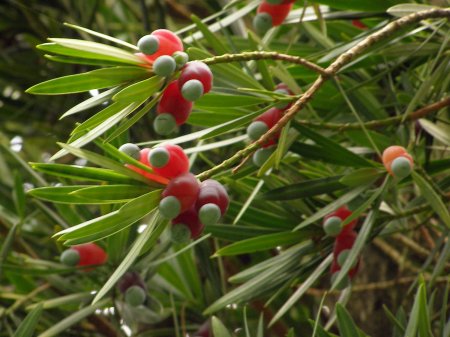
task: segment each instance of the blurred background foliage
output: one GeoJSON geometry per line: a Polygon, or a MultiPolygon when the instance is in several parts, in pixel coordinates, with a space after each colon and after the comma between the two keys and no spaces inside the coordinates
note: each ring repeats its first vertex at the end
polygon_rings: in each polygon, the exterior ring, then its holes
{"type": "MultiPolygon", "coordinates": [[[[145,309],[128,307],[116,289],[94,306],[88,306],[94,295],[107,281],[124,257],[135,238],[140,224],[102,241],[110,256],[109,263],[89,273],[75,272],[58,263],[63,246],[51,237],[56,231],[103,214],[112,209],[109,205],[98,207],[45,203],[23,193],[29,188],[69,182],[33,172],[27,162],[46,162],[58,149],[56,142],[66,140],[75,124],[89,117],[92,111],[59,120],[61,114],[91,94],[35,96],[23,92],[32,85],[56,77],[91,70],[89,66],[50,62],[34,47],[50,37],[91,38],[63,25],[68,22],[134,43],[143,35],[157,28],[179,30],[188,41],[193,31],[191,15],[209,19],[210,24],[255,1],[235,1],[237,7],[227,11],[223,10],[226,1],[122,0],[62,1],[25,1],[5,0],[0,3],[0,201],[0,336],[27,336],[18,327],[36,325],[35,336],[184,336],[187,331],[192,336],[208,319],[205,309],[228,294],[214,312],[225,326],[213,318],[215,337],[227,337],[226,329],[235,336],[311,336],[314,329],[316,336],[382,336],[405,336],[417,321],[421,336],[450,337],[448,301],[449,289],[450,253],[449,230],[410,179],[391,189],[380,206],[382,213],[376,220],[362,255],[362,268],[354,282],[353,292],[332,292],[324,297],[331,284],[327,273],[306,290],[305,295],[272,325],[267,325],[303,281],[308,278],[330,251],[331,241],[324,238],[320,226],[310,226],[301,231],[289,232],[303,220],[350,190],[347,186],[321,182],[323,193],[308,184],[309,180],[349,175],[362,166],[355,162],[345,162],[326,147],[348,148],[370,160],[377,160],[376,153],[361,129],[337,131],[310,128],[335,142],[319,147],[315,135],[296,138],[279,169],[262,178],[255,175],[256,169],[248,164],[234,178],[228,171],[218,176],[228,187],[233,201],[224,223],[206,230],[212,235],[190,249],[170,245],[165,232],[156,247],[140,257],[132,268],[145,278],[150,295],[145,309]],[[335,321],[334,308],[337,301],[346,305],[347,310],[337,304],[337,324],[330,327],[329,333],[314,325],[314,320],[324,326],[335,321]],[[253,246],[248,242],[220,251],[229,244],[254,238],[253,246]],[[279,235],[276,239],[263,239],[270,234],[279,235]],[[354,330],[351,316],[361,330],[354,330]],[[160,260],[176,252],[176,258],[160,260]],[[283,187],[299,183],[294,190],[283,187]]],[[[364,121],[398,116],[448,97],[450,80],[449,25],[444,19],[402,30],[345,68],[340,77],[344,95],[336,84],[329,81],[301,114],[301,120],[338,123],[357,122],[351,110],[355,108],[364,121]]],[[[297,1],[296,10],[287,20],[288,24],[253,42],[246,37],[254,13],[238,18],[216,36],[233,52],[253,50],[259,47],[305,57],[325,66],[357,40],[387,23],[390,17],[384,10],[402,1],[354,1],[304,1],[313,7],[303,14],[303,1],[297,1]],[[362,29],[352,24],[356,18],[368,28],[362,29]],[[298,24],[300,14],[304,20],[298,24]]],[[[369,131],[372,139],[381,150],[392,144],[409,145],[427,180],[448,208],[450,184],[448,146],[448,134],[441,134],[450,121],[447,107],[429,119],[440,127],[425,131],[416,122],[369,131]]],[[[253,109],[220,109],[198,104],[182,134],[231,120],[253,109]]],[[[271,75],[278,81],[290,81],[299,93],[304,91],[317,75],[301,67],[268,62],[271,75]]],[[[242,140],[230,146],[198,153],[193,170],[198,173],[229,157],[245,145],[242,140]]],[[[121,141],[147,142],[156,139],[151,127],[153,114],[147,114],[121,141]]],[[[367,200],[379,186],[379,180],[355,201],[356,207],[367,200]]],[[[214,52],[209,40],[191,41],[191,45],[214,52]]],[[[85,161],[67,155],[59,162],[86,165],[85,161]]],[[[446,0],[413,2],[448,7],[446,0]]],[[[258,73],[251,65],[240,63],[240,67],[252,74],[258,73]]],[[[230,88],[221,82],[215,93],[229,92],[230,88]]],[[[240,137],[245,130],[232,131],[232,137],[240,137]]],[[[214,141],[229,139],[229,134],[215,137],[214,141]]],[[[192,141],[187,144],[193,148],[204,143],[192,141]]]]}

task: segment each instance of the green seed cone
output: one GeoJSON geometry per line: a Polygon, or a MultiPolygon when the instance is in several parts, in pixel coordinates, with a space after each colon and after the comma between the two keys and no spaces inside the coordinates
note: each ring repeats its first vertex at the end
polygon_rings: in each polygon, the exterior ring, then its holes
{"type": "Polygon", "coordinates": [[[264,122],[260,121],[255,121],[250,124],[247,129],[247,134],[251,140],[255,141],[257,140],[264,134],[268,131],[268,127],[264,122]]]}
{"type": "Polygon", "coordinates": [[[174,59],[170,56],[166,55],[162,55],[156,59],[153,65],[153,72],[157,75],[163,77],[167,77],[173,74],[176,69],[176,63],[174,59]]]}
{"type": "Polygon", "coordinates": [[[140,158],[140,149],[137,145],[130,143],[126,143],[119,147],[119,151],[120,151],[137,160],[141,159],[140,158]]]}
{"type": "Polygon", "coordinates": [[[131,306],[136,307],[143,304],[144,303],[146,298],[146,294],[143,288],[140,287],[135,285],[128,288],[125,294],[125,301],[131,306]]]}
{"type": "Polygon", "coordinates": [[[159,41],[157,37],[150,35],[145,35],[138,41],[137,45],[140,51],[145,54],[147,55],[151,55],[158,51],[159,47],[159,41]]]}
{"type": "Polygon", "coordinates": [[[61,263],[62,263],[68,266],[76,266],[78,263],[80,259],[80,255],[79,255],[78,251],[77,251],[73,249],[67,249],[61,254],[60,259],[61,263]]]}
{"type": "Polygon", "coordinates": [[[254,17],[253,22],[253,26],[258,34],[261,35],[265,34],[273,25],[272,21],[272,17],[267,13],[259,13],[254,17]]]}
{"type": "Polygon", "coordinates": [[[219,207],[216,204],[210,203],[204,205],[199,209],[199,213],[198,213],[200,221],[204,226],[212,225],[216,224],[219,220],[221,216],[221,212],[219,207]]]}
{"type": "Polygon", "coordinates": [[[324,230],[326,234],[333,237],[338,235],[341,232],[342,228],[342,221],[339,217],[335,216],[334,216],[327,218],[323,225],[324,230]]]}
{"type": "Polygon", "coordinates": [[[148,155],[148,159],[152,167],[161,168],[165,166],[169,162],[170,156],[170,155],[166,148],[160,147],[151,150],[148,155]]]}
{"type": "Polygon", "coordinates": [[[203,96],[204,90],[203,85],[199,80],[193,79],[192,79],[183,84],[181,91],[183,97],[187,100],[192,102],[197,100],[203,96]]]}
{"type": "Polygon", "coordinates": [[[185,243],[189,242],[191,235],[190,228],[186,225],[181,223],[179,224],[174,224],[171,228],[170,233],[171,241],[175,243],[185,243]]]}
{"type": "Polygon", "coordinates": [[[154,129],[157,134],[164,136],[171,134],[176,128],[177,124],[175,118],[170,114],[166,113],[162,113],[157,116],[154,121],[153,124],[154,129]]]}
{"type": "Polygon", "coordinates": [[[395,159],[394,159],[391,165],[391,169],[394,176],[400,179],[402,179],[406,177],[411,174],[412,169],[410,161],[407,158],[403,157],[399,157],[395,159]]]}
{"type": "Polygon", "coordinates": [[[159,210],[162,216],[168,219],[172,219],[176,217],[180,214],[181,206],[181,205],[178,199],[174,196],[168,196],[164,198],[160,202],[159,206],[159,210]]]}

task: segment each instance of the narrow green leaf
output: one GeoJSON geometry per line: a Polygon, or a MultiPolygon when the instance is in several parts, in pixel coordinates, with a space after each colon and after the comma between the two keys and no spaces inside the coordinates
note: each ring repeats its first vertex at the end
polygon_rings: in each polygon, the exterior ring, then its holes
{"type": "Polygon", "coordinates": [[[224,325],[216,316],[212,316],[211,320],[212,322],[212,331],[214,336],[217,337],[231,337],[231,335],[224,325]]]}
{"type": "Polygon", "coordinates": [[[14,187],[13,198],[16,209],[16,211],[19,217],[23,220],[26,214],[25,213],[25,204],[26,204],[24,188],[23,183],[22,176],[17,170],[14,175],[14,187]]]}
{"type": "Polygon", "coordinates": [[[432,186],[419,174],[414,171],[412,173],[412,177],[415,183],[421,191],[423,197],[428,201],[430,205],[439,216],[446,226],[450,228],[450,215],[447,207],[432,186]]]}
{"type": "Polygon", "coordinates": [[[150,187],[145,185],[141,186],[133,185],[103,185],[99,186],[92,186],[78,189],[70,193],[70,194],[78,197],[87,199],[96,200],[115,202],[119,201],[124,202],[150,192],[150,187]]]}
{"type": "Polygon", "coordinates": [[[368,184],[372,183],[385,173],[385,172],[379,170],[374,168],[362,168],[352,172],[351,172],[342,177],[339,182],[347,186],[352,186],[350,187],[358,186],[362,184],[368,184]]]}
{"type": "Polygon", "coordinates": [[[14,337],[32,337],[34,334],[37,325],[39,321],[40,317],[42,313],[42,305],[38,305],[29,313],[21,323],[16,331],[13,336],[14,337]]]}
{"type": "Polygon", "coordinates": [[[212,93],[210,93],[205,95],[195,103],[197,108],[205,108],[217,106],[217,102],[221,102],[220,103],[221,108],[232,107],[239,107],[250,106],[267,103],[271,103],[273,100],[269,98],[265,97],[252,96],[248,95],[235,95],[212,93]]]}
{"type": "Polygon", "coordinates": [[[155,76],[133,84],[123,89],[119,92],[114,95],[113,97],[113,101],[140,102],[152,96],[155,92],[159,90],[162,84],[164,79],[158,76],[155,76]]]}
{"type": "MultiPolygon", "coordinates": [[[[127,58],[111,54],[101,54],[85,50],[84,51],[65,46],[55,43],[45,43],[37,46],[36,48],[43,51],[68,57],[79,58],[96,61],[103,61],[129,65],[130,64],[135,65],[136,61],[134,60],[132,61],[127,58]]],[[[145,64],[145,61],[141,60],[139,64],[145,64]]]]}
{"type": "Polygon", "coordinates": [[[91,292],[80,292],[82,293],[77,293],[63,296],[54,298],[30,305],[26,307],[26,310],[32,310],[41,305],[43,309],[47,309],[56,308],[60,309],[62,307],[73,304],[79,304],[90,299],[94,296],[91,292]]]}
{"type": "Polygon", "coordinates": [[[339,144],[328,137],[323,136],[303,126],[294,123],[295,128],[300,132],[300,134],[314,141],[318,145],[322,147],[325,150],[333,153],[335,157],[337,157],[341,160],[345,160],[349,166],[370,167],[375,165],[364,158],[357,155],[343,147],[339,144]]]}
{"type": "Polygon", "coordinates": [[[56,236],[60,236],[60,240],[70,240],[81,239],[86,242],[94,237],[98,240],[99,239],[113,234],[126,228],[142,218],[149,214],[159,205],[161,190],[155,190],[132,200],[123,205],[120,209],[99,217],[92,219],[75,226],[63,230],[55,234],[56,236]]]}
{"type": "MultiPolygon", "coordinates": [[[[71,186],[43,187],[30,190],[28,193],[30,195],[41,200],[64,204],[97,204],[102,203],[101,201],[89,200],[69,193],[75,192],[79,189],[85,188],[89,185],[73,185],[71,186]]],[[[108,200],[106,203],[110,203],[108,200]]]]}
{"type": "Polygon", "coordinates": [[[396,5],[387,9],[386,12],[392,16],[401,17],[421,11],[432,9],[437,7],[423,4],[399,4],[401,5],[396,5]]]}
{"type": "Polygon", "coordinates": [[[126,256],[108,280],[96,295],[93,301],[93,305],[103,298],[123,275],[133,263],[136,259],[147,241],[151,240],[152,236],[156,230],[157,226],[162,226],[160,218],[158,213],[155,213],[150,223],[142,233],[138,236],[130,250],[126,256]]]}
{"type": "Polygon", "coordinates": [[[336,176],[332,177],[329,177],[305,181],[300,183],[290,185],[265,192],[261,197],[262,198],[268,200],[290,200],[304,198],[322,194],[329,193],[339,190],[345,189],[347,187],[339,181],[343,176],[336,176]]]}
{"type": "Polygon", "coordinates": [[[442,124],[438,125],[428,120],[424,119],[419,119],[419,122],[425,131],[447,146],[450,146],[450,128],[446,125],[442,124]]]}
{"type": "Polygon", "coordinates": [[[50,175],[74,180],[89,181],[102,181],[119,184],[129,184],[136,183],[136,181],[125,175],[114,172],[116,171],[101,168],[87,167],[61,164],[43,163],[30,163],[31,167],[36,170],[50,175]]]}
{"type": "Polygon", "coordinates": [[[368,186],[364,185],[363,186],[359,186],[343,195],[334,201],[307,218],[294,228],[294,231],[298,230],[307,226],[322,218],[333,211],[346,204],[358,196],[368,188],[368,186]]]}
{"type": "Polygon", "coordinates": [[[309,276],[297,289],[276,313],[269,324],[271,326],[282,317],[285,313],[289,311],[292,307],[304,294],[319,278],[327,269],[331,263],[333,259],[332,253],[323,260],[320,264],[309,276]]]}
{"type": "Polygon", "coordinates": [[[305,234],[303,231],[294,232],[288,231],[290,232],[284,232],[264,235],[255,237],[234,243],[218,250],[213,256],[229,256],[250,253],[269,249],[274,248],[278,246],[284,246],[293,244],[298,243],[304,240],[310,236],[305,234]]]}
{"type": "Polygon", "coordinates": [[[404,337],[416,336],[417,331],[420,323],[420,313],[422,309],[423,311],[423,306],[426,306],[426,303],[423,302],[423,297],[422,293],[425,289],[425,284],[421,283],[416,293],[416,294],[413,306],[411,310],[407,326],[405,332],[404,337]]]}
{"type": "Polygon", "coordinates": [[[336,312],[340,334],[343,336],[348,337],[360,337],[359,332],[358,334],[358,329],[351,316],[345,308],[340,303],[336,303],[336,312]]]}
{"type": "Polygon", "coordinates": [[[96,310],[101,308],[105,306],[111,299],[106,299],[93,305],[88,306],[74,313],[60,321],[36,337],[47,337],[60,336],[61,333],[65,331],[70,327],[74,325],[85,318],[93,314],[96,310]]]}
{"type": "Polygon", "coordinates": [[[95,42],[83,40],[76,39],[58,38],[49,38],[49,41],[56,43],[59,45],[70,48],[75,50],[87,52],[96,54],[99,56],[112,56],[125,62],[132,64],[138,65],[144,63],[142,59],[132,53],[119,48],[95,42]]]}
{"type": "Polygon", "coordinates": [[[202,32],[203,36],[216,53],[218,55],[225,54],[231,51],[218,39],[214,33],[209,30],[208,26],[203,23],[196,15],[191,15],[191,19],[200,31],[202,32]]]}
{"type": "Polygon", "coordinates": [[[26,90],[27,93],[42,95],[54,95],[76,93],[82,92],[94,89],[101,89],[109,87],[116,86],[125,82],[142,78],[148,76],[148,72],[145,68],[128,66],[121,66],[94,70],[79,74],[65,76],[43,82],[35,85],[26,90]]]}
{"type": "Polygon", "coordinates": [[[123,46],[131,49],[135,51],[139,51],[138,47],[134,45],[113,37],[100,33],[86,28],[72,24],[66,23],[65,21],[64,25],[73,29],[81,31],[100,38],[104,39],[123,46]]]}
{"type": "MultiPolygon", "coordinates": [[[[72,142],[68,145],[74,148],[79,148],[89,143],[103,134],[118,123],[127,116],[131,113],[137,108],[138,108],[141,102],[132,103],[127,106],[112,116],[108,118],[100,124],[82,136],[72,142]]],[[[64,156],[70,152],[63,148],[51,157],[51,160],[55,160],[64,156]]]]}
{"type": "Polygon", "coordinates": [[[110,89],[103,92],[84,101],[76,105],[64,113],[60,118],[61,119],[63,118],[91,108],[99,105],[111,99],[114,94],[120,90],[120,87],[116,87],[111,89],[110,89]]]}

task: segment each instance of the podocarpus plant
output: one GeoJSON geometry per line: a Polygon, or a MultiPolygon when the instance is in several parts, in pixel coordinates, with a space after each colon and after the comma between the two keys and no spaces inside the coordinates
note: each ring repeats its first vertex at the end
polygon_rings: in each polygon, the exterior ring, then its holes
{"type": "MultiPolygon", "coordinates": [[[[430,146],[421,139],[430,135],[447,145],[444,107],[450,105],[447,89],[446,19],[450,16],[449,9],[434,8],[423,10],[396,7],[389,11],[402,17],[388,23],[376,18],[366,22],[370,30],[362,32],[348,22],[339,22],[353,39],[336,47],[318,27],[304,23],[302,28],[289,27],[268,32],[264,43],[250,31],[248,38],[255,51],[230,53],[243,40],[227,40],[217,36],[200,20],[193,18],[208,48],[191,47],[186,50],[191,62],[199,62],[211,68],[214,78],[212,90],[200,90],[204,96],[188,106],[178,135],[163,131],[169,138],[140,139],[129,135],[143,119],[146,124],[157,118],[154,109],[182,76],[182,68],[164,66],[177,56],[167,55],[157,66],[136,53],[153,51],[77,26],[70,27],[96,38],[105,39],[121,48],[85,40],[54,38],[39,48],[55,55],[53,60],[99,66],[103,68],[44,82],[28,89],[33,94],[65,94],[97,89],[104,91],[81,103],[64,114],[73,114],[94,107],[100,111],[75,127],[69,140],[52,159],[57,160],[70,154],[87,160],[92,166],[50,163],[31,164],[36,170],[60,178],[63,185],[32,189],[29,194],[41,200],[69,204],[79,222],[54,234],[67,246],[101,240],[113,260],[95,271],[107,280],[96,284],[92,304],[82,307],[86,314],[105,307],[116,308],[119,317],[137,333],[143,323],[158,328],[172,313],[176,332],[194,331],[211,314],[219,312],[229,329],[239,326],[228,317],[226,309],[248,304],[249,312],[263,311],[269,335],[283,335],[289,326],[296,326],[299,299],[314,287],[320,285],[334,292],[355,266],[365,246],[373,242],[390,254],[394,249],[382,238],[413,231],[430,217],[433,228],[422,227],[425,233],[438,239],[430,249],[441,254],[439,259],[426,261],[420,270],[424,273],[408,323],[401,321],[396,328],[407,336],[432,328],[429,320],[417,318],[427,310],[426,286],[439,284],[448,259],[449,243],[443,239],[447,235],[450,219],[446,206],[449,160],[438,156],[446,150],[430,146]],[[163,190],[181,175],[189,175],[190,186],[197,183],[185,168],[173,178],[151,169],[150,151],[120,150],[121,145],[139,141],[141,147],[176,143],[181,145],[190,156],[190,169],[201,182],[213,177],[227,187],[232,200],[222,224],[207,224],[204,235],[184,245],[174,244],[167,231],[168,223],[160,214],[163,190]],[[321,282],[333,261],[333,242],[327,238],[321,226],[324,217],[347,204],[353,213],[340,222],[341,229],[359,217],[346,258],[342,258],[331,282],[321,282]],[[116,296],[115,285],[131,267],[148,283],[145,301],[133,301],[133,306],[116,296]],[[391,166],[382,166],[382,151],[392,145],[404,146],[414,160],[411,175],[391,176],[391,166]],[[282,103],[292,104],[276,122],[253,142],[245,134],[249,124],[266,111],[282,103]],[[287,39],[299,28],[305,34],[301,46],[287,53],[271,50],[270,38],[287,39]],[[274,152],[256,167],[247,159],[274,138],[278,138],[274,152]],[[393,53],[398,40],[413,48],[411,56],[393,53]],[[435,57],[430,60],[421,48],[431,41],[438,45],[435,57]],[[232,256],[259,253],[250,267],[232,256]],[[276,83],[285,83],[292,93],[274,91],[276,83]],[[198,326],[187,326],[184,320],[193,313],[199,316],[191,318],[198,326]],[[415,39],[409,36],[418,25],[424,28],[415,39]],[[242,284],[232,289],[226,284],[227,280],[242,284]],[[387,89],[384,81],[399,91],[397,95],[387,89]],[[185,121],[195,129],[187,131],[182,125],[185,121]],[[412,63],[406,74],[398,69],[412,63]],[[416,120],[423,129],[415,133],[416,120]],[[223,240],[232,243],[220,248],[223,240]],[[99,213],[89,205],[99,205],[99,213]],[[264,300],[269,314],[261,307],[264,300]],[[211,255],[218,259],[208,262],[211,255]],[[184,322],[180,331],[178,321],[184,322]]],[[[357,330],[346,310],[339,303],[326,325],[319,318],[311,328],[299,327],[297,332],[316,330],[326,336],[336,317],[341,336],[351,336],[357,330]]],[[[220,322],[213,317],[211,325],[215,336],[227,335],[220,322]]],[[[177,87],[177,97],[200,96],[177,87]]],[[[60,324],[42,333],[47,336],[67,327],[60,324]]],[[[258,4],[251,3],[238,10],[241,15],[258,4]]],[[[291,15],[303,16],[299,3],[291,15]]],[[[371,268],[363,257],[360,269],[371,268]]],[[[186,47],[194,41],[185,37],[186,47]]],[[[156,168],[161,162],[154,158],[156,168]]],[[[345,303],[345,295],[338,302],[345,303]]]]}

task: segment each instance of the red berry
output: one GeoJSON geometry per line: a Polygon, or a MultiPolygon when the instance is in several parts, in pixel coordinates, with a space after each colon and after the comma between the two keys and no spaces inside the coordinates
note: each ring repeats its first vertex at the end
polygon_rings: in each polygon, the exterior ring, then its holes
{"type": "Polygon", "coordinates": [[[175,225],[179,225],[181,224],[187,226],[189,229],[191,234],[191,238],[195,239],[200,236],[203,230],[204,226],[204,225],[201,224],[195,207],[192,207],[187,210],[179,215],[174,219],[172,220],[172,224],[175,225]]]}
{"type": "Polygon", "coordinates": [[[153,149],[148,152],[148,157],[147,159],[151,168],[152,168],[154,172],[162,176],[170,179],[189,171],[189,160],[181,147],[177,145],[167,144],[153,149]]]}
{"type": "Polygon", "coordinates": [[[391,168],[393,161],[399,157],[404,157],[408,160],[410,161],[411,166],[411,168],[413,164],[413,160],[412,158],[407,152],[405,148],[401,146],[391,146],[387,148],[383,151],[382,157],[382,161],[387,171],[392,175],[394,175],[391,168]]]}
{"type": "MultiPolygon", "coordinates": [[[[164,177],[159,175],[153,174],[135,166],[134,165],[126,164],[125,166],[143,176],[151,180],[158,182],[162,184],[167,184],[168,180],[164,177]]],[[[148,155],[151,149],[147,148],[143,148],[145,149],[140,150],[140,154],[139,162],[140,162],[146,166],[150,167],[150,164],[148,160],[148,155]]]]}
{"type": "Polygon", "coordinates": [[[229,203],[229,197],[227,192],[223,185],[216,181],[217,180],[210,179],[203,181],[200,185],[200,189],[196,203],[196,209],[198,210],[204,205],[210,203],[217,205],[219,208],[222,216],[226,213],[229,203]]]}
{"type": "MultiPolygon", "coordinates": [[[[334,216],[339,218],[343,221],[349,217],[352,213],[346,206],[342,206],[344,207],[341,207],[337,210],[329,214],[325,217],[324,218],[324,222],[329,218],[333,217],[334,216]]],[[[341,231],[339,235],[345,235],[353,230],[356,225],[358,220],[356,219],[346,225],[341,231]]]]}
{"type": "Polygon", "coordinates": [[[192,102],[188,101],[184,99],[181,93],[177,80],[173,80],[167,87],[164,91],[158,104],[157,109],[158,114],[168,113],[174,117],[177,125],[180,125],[186,122],[192,109],[192,102]]]}
{"type": "Polygon", "coordinates": [[[362,29],[364,30],[368,28],[366,25],[359,20],[357,19],[353,20],[352,21],[352,25],[357,28],[362,29]]]}
{"type": "Polygon", "coordinates": [[[345,234],[344,236],[342,232],[341,235],[337,237],[335,241],[334,240],[333,254],[336,260],[339,255],[343,250],[352,248],[357,236],[356,232],[353,231],[346,233],[345,234]]]}
{"type": "Polygon", "coordinates": [[[203,86],[203,93],[208,93],[212,87],[213,75],[209,67],[204,63],[200,61],[191,61],[186,64],[182,69],[180,76],[178,80],[179,87],[182,88],[184,84],[190,80],[195,79],[201,82],[203,86]]]}
{"type": "MultiPolygon", "coordinates": [[[[94,243],[89,243],[85,244],[77,245],[70,248],[76,250],[79,254],[80,258],[77,266],[82,266],[99,265],[104,264],[107,260],[107,255],[105,251],[101,247],[94,243]]],[[[90,269],[86,269],[87,272],[90,269]]]]}
{"type": "Polygon", "coordinates": [[[183,44],[179,37],[172,32],[168,30],[164,29],[159,29],[154,31],[149,35],[154,36],[158,39],[159,45],[158,50],[154,53],[150,55],[140,54],[153,63],[158,57],[163,55],[167,55],[171,56],[175,52],[184,50],[183,44]]]}
{"type": "MultiPolygon", "coordinates": [[[[274,107],[268,110],[253,120],[255,122],[259,121],[264,123],[266,124],[268,129],[270,129],[280,120],[283,115],[283,110],[278,109],[274,107]]],[[[280,133],[275,134],[272,138],[264,144],[263,145],[264,148],[270,147],[276,143],[280,135],[280,133]]]]}
{"type": "Polygon", "coordinates": [[[292,3],[283,4],[277,5],[272,5],[264,1],[258,6],[257,13],[268,13],[272,18],[272,26],[277,26],[282,24],[285,19],[288,15],[292,7],[292,3]]]}
{"type": "Polygon", "coordinates": [[[184,173],[179,175],[171,180],[165,189],[162,194],[162,199],[171,196],[176,197],[180,204],[180,213],[185,212],[195,204],[199,191],[199,185],[198,181],[194,175],[190,173],[184,173]]]}

